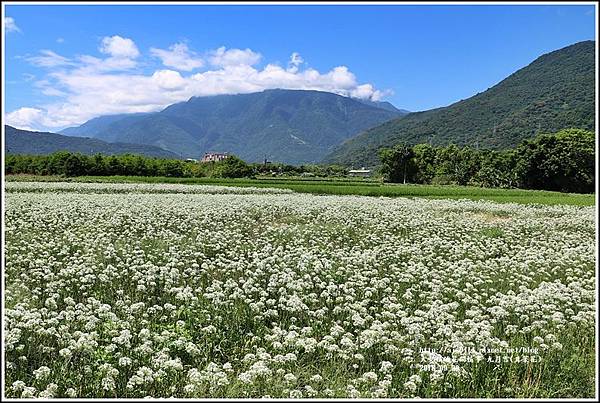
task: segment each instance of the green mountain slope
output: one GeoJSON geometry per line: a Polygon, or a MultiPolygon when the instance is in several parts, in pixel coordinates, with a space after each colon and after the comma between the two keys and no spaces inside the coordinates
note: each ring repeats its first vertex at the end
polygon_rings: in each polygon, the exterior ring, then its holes
{"type": "Polygon", "coordinates": [[[117,143],[108,143],[100,140],[81,137],[74,137],[66,136],[54,133],[42,132],[33,132],[19,129],[6,125],[5,128],[5,153],[12,154],[44,155],[59,151],[64,151],[77,152],[89,155],[99,153],[107,155],[136,154],[154,157],[169,158],[180,158],[180,156],[172,152],[153,146],[137,144],[117,143]]]}
{"type": "MultiPolygon", "coordinates": [[[[129,119],[133,121],[147,115],[147,113],[132,113],[130,114],[121,114],[102,116],[92,119],[77,127],[70,127],[62,130],[58,133],[67,136],[88,137],[94,137],[104,130],[107,127],[111,124],[124,119],[129,119]]],[[[105,139],[107,141],[111,141],[113,140],[105,139]]]]}
{"type": "Polygon", "coordinates": [[[544,55],[491,88],[470,98],[445,107],[422,112],[411,113],[401,118],[392,120],[364,132],[340,145],[325,161],[357,166],[373,166],[379,163],[377,153],[379,148],[388,147],[401,142],[412,144],[430,142],[435,145],[445,145],[451,143],[497,149],[516,146],[521,140],[532,137],[539,132],[555,132],[564,128],[579,128],[594,130],[595,124],[594,102],[595,96],[595,41],[584,41],[544,55]]]}
{"type": "Polygon", "coordinates": [[[231,152],[248,161],[262,161],[266,156],[269,160],[295,164],[318,162],[342,142],[366,129],[400,116],[402,112],[385,109],[327,92],[298,90],[267,90],[259,93],[202,97],[193,97],[188,101],[172,105],[160,112],[137,116],[123,116],[86,132],[101,140],[153,145],[178,153],[185,157],[198,158],[208,151],[231,152]]]}

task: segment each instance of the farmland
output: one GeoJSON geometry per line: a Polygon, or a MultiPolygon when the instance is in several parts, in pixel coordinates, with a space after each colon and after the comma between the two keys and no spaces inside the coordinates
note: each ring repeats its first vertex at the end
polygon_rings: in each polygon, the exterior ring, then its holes
{"type": "Polygon", "coordinates": [[[486,200],[502,203],[508,203],[554,205],[568,205],[591,206],[595,204],[595,195],[536,190],[488,188],[468,186],[445,185],[441,186],[431,185],[409,185],[382,183],[371,179],[349,178],[316,178],[294,177],[266,177],[229,179],[221,178],[186,178],[164,177],[124,176],[86,176],[65,178],[61,176],[7,175],[7,181],[14,182],[61,182],[65,181],[87,183],[132,183],[206,185],[215,185],[231,187],[273,188],[286,189],[299,193],[306,193],[318,195],[354,195],[380,197],[415,197],[431,199],[453,199],[486,200]]]}
{"type": "Polygon", "coordinates": [[[256,181],[223,188],[217,183],[192,184],[21,182],[6,182],[5,317],[6,396],[13,397],[366,397],[594,397],[595,263],[595,211],[593,206],[524,204],[469,200],[410,198],[298,193],[294,188],[256,181]]]}

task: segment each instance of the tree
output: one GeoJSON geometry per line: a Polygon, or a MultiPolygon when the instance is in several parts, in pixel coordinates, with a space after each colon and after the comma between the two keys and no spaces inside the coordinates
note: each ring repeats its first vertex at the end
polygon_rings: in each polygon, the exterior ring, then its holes
{"type": "Polygon", "coordinates": [[[53,175],[65,175],[65,165],[66,161],[72,154],[67,151],[60,151],[50,155],[48,161],[49,173],[53,175]]]}
{"type": "Polygon", "coordinates": [[[457,174],[459,169],[458,165],[460,160],[460,150],[458,146],[454,144],[451,144],[447,146],[438,148],[436,153],[435,168],[436,173],[435,182],[439,184],[457,183],[457,174]]]}
{"type": "Polygon", "coordinates": [[[219,177],[228,178],[234,178],[247,177],[252,175],[253,171],[251,167],[245,162],[236,156],[230,155],[222,161],[218,162],[215,168],[215,175],[219,177]]]}
{"type": "Polygon", "coordinates": [[[85,164],[83,160],[85,157],[75,154],[70,154],[66,159],[64,163],[64,175],[72,177],[77,176],[85,175],[85,164]]]}
{"type": "Polygon", "coordinates": [[[495,187],[508,188],[516,186],[517,182],[517,176],[515,170],[515,154],[513,150],[495,151],[485,150],[481,152],[481,159],[480,168],[474,178],[475,182],[485,187],[495,187]]]}
{"type": "Polygon", "coordinates": [[[94,155],[91,159],[90,164],[90,174],[93,175],[105,175],[106,173],[105,161],[103,155],[98,153],[94,155]]]}
{"type": "Polygon", "coordinates": [[[429,184],[435,175],[436,153],[436,148],[427,143],[422,144],[419,144],[413,147],[415,165],[416,173],[415,178],[417,183],[429,184]]]}
{"type": "Polygon", "coordinates": [[[109,157],[106,165],[107,167],[107,175],[120,175],[124,173],[123,166],[119,158],[118,157],[113,155],[114,156],[109,157]]]}
{"type": "Polygon", "coordinates": [[[458,185],[466,185],[470,183],[480,168],[480,152],[471,148],[467,146],[461,148],[456,155],[454,179],[458,185]]]}
{"type": "Polygon", "coordinates": [[[160,161],[159,168],[159,172],[158,172],[160,176],[173,177],[182,177],[184,171],[183,162],[178,160],[169,160],[165,159],[160,161]]]}
{"type": "Polygon", "coordinates": [[[382,165],[381,172],[384,176],[384,180],[391,182],[399,182],[406,183],[407,180],[411,180],[415,172],[415,165],[413,160],[414,154],[413,149],[404,144],[399,144],[390,149],[386,148],[382,149],[379,154],[382,165]]]}
{"type": "Polygon", "coordinates": [[[595,179],[594,163],[595,159],[595,137],[593,132],[579,129],[566,129],[554,134],[545,134],[539,135],[532,139],[524,141],[516,150],[517,163],[516,168],[520,186],[525,188],[554,190],[568,192],[590,193],[594,191],[595,179]]]}

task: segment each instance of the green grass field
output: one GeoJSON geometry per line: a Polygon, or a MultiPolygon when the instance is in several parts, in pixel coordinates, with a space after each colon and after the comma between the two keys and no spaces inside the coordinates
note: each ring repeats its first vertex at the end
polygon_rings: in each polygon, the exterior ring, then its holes
{"type": "Polygon", "coordinates": [[[577,194],[546,191],[515,189],[497,189],[466,186],[437,185],[389,184],[366,179],[308,178],[277,178],[263,177],[255,179],[184,178],[117,176],[104,177],[100,176],[88,176],[69,178],[54,176],[6,175],[6,181],[60,181],[126,183],[163,183],[204,184],[243,187],[247,186],[291,189],[295,192],[301,193],[341,195],[354,195],[384,197],[413,197],[443,199],[489,200],[502,203],[512,203],[554,205],[559,204],[586,206],[595,205],[595,194],[577,194]]]}

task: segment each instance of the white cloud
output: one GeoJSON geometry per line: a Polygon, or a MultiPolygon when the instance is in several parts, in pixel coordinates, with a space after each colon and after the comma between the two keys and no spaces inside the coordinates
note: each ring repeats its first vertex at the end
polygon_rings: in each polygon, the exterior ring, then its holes
{"type": "MultiPolygon", "coordinates": [[[[47,130],[57,129],[82,123],[94,117],[109,114],[158,111],[171,104],[188,100],[191,96],[206,96],[224,94],[248,93],[277,88],[327,91],[341,95],[377,100],[386,94],[368,83],[359,83],[355,75],[345,66],[337,66],[326,72],[320,72],[312,68],[302,68],[304,61],[298,53],[293,53],[287,66],[268,64],[262,68],[255,66],[261,58],[260,54],[249,49],[227,49],[223,47],[206,53],[215,67],[205,71],[185,74],[171,69],[162,69],[146,74],[131,69],[136,66],[135,44],[130,39],[127,46],[121,46],[126,42],[112,40],[103,42],[102,48],[109,57],[102,58],[86,55],[69,60],[48,50],[30,62],[52,68],[45,78],[37,81],[35,85],[42,93],[57,98],[54,102],[33,107],[22,108],[7,114],[7,120],[18,127],[35,127],[47,130]]],[[[172,45],[167,52],[195,56],[186,48],[172,45]]],[[[173,69],[181,70],[181,63],[173,69]]],[[[160,58],[170,63],[175,60],[160,58]]]]}
{"type": "Polygon", "coordinates": [[[127,58],[119,58],[111,57],[102,59],[87,55],[79,56],[79,60],[81,63],[80,70],[91,72],[103,72],[125,70],[131,69],[137,66],[137,62],[135,60],[127,58]]]}
{"type": "Polygon", "coordinates": [[[386,96],[392,95],[392,91],[388,90],[383,91],[377,90],[370,84],[362,84],[364,85],[359,85],[354,89],[350,92],[350,96],[356,98],[365,99],[369,99],[373,101],[379,101],[386,96]]]}
{"type": "Polygon", "coordinates": [[[100,58],[89,55],[82,55],[77,58],[78,63],[75,73],[86,74],[95,74],[100,72],[123,71],[130,70],[138,66],[138,62],[135,59],[139,57],[140,53],[133,40],[127,38],[123,38],[119,36],[114,36],[110,37],[104,37],[98,50],[110,57],[100,58]]]}
{"type": "Polygon", "coordinates": [[[168,50],[156,48],[151,48],[150,51],[152,55],[161,59],[163,65],[183,71],[191,71],[201,67],[204,65],[204,61],[195,54],[194,52],[190,51],[186,44],[182,43],[178,43],[170,46],[168,50]]]}
{"type": "Polygon", "coordinates": [[[26,58],[26,60],[36,66],[49,68],[53,67],[62,66],[74,65],[74,63],[68,58],[62,56],[50,50],[41,50],[40,55],[26,58]]]}
{"type": "Polygon", "coordinates": [[[64,38],[60,37],[56,39],[56,42],[59,43],[64,43],[65,39],[64,41],[64,38]]]}
{"type": "Polygon", "coordinates": [[[304,61],[300,54],[294,51],[290,57],[290,60],[288,64],[288,71],[292,72],[294,73],[298,71],[300,65],[304,63],[304,61]]]}
{"type": "Polygon", "coordinates": [[[15,20],[11,17],[4,17],[4,26],[7,33],[10,32],[21,32],[20,28],[16,25],[15,20]]]}
{"type": "Polygon", "coordinates": [[[293,65],[297,66],[305,62],[298,52],[293,52],[290,58],[290,63],[293,65]]]}
{"type": "Polygon", "coordinates": [[[58,90],[58,89],[51,87],[47,87],[42,89],[42,93],[47,96],[52,96],[63,97],[69,94],[66,93],[66,92],[58,90]]]}
{"type": "Polygon", "coordinates": [[[6,121],[8,125],[27,130],[35,130],[34,126],[40,126],[42,122],[44,116],[44,112],[40,109],[27,107],[22,107],[6,115],[6,121]]]}
{"type": "Polygon", "coordinates": [[[185,88],[186,82],[180,74],[179,72],[171,70],[161,70],[155,72],[152,76],[152,78],[157,85],[161,88],[168,90],[175,90],[185,88]]]}
{"type": "Polygon", "coordinates": [[[34,87],[39,88],[44,95],[49,96],[54,96],[63,97],[68,95],[67,93],[56,88],[53,85],[49,80],[39,80],[34,83],[34,87]]]}
{"type": "Polygon", "coordinates": [[[99,47],[100,52],[104,53],[116,58],[128,58],[133,59],[139,56],[139,51],[136,45],[131,39],[127,38],[123,38],[117,35],[110,37],[104,37],[102,40],[100,48],[99,47]]]}
{"type": "Polygon", "coordinates": [[[246,65],[251,66],[257,64],[261,58],[261,54],[255,52],[250,49],[231,49],[227,50],[224,46],[212,51],[210,60],[212,65],[224,67],[246,65]]]}

